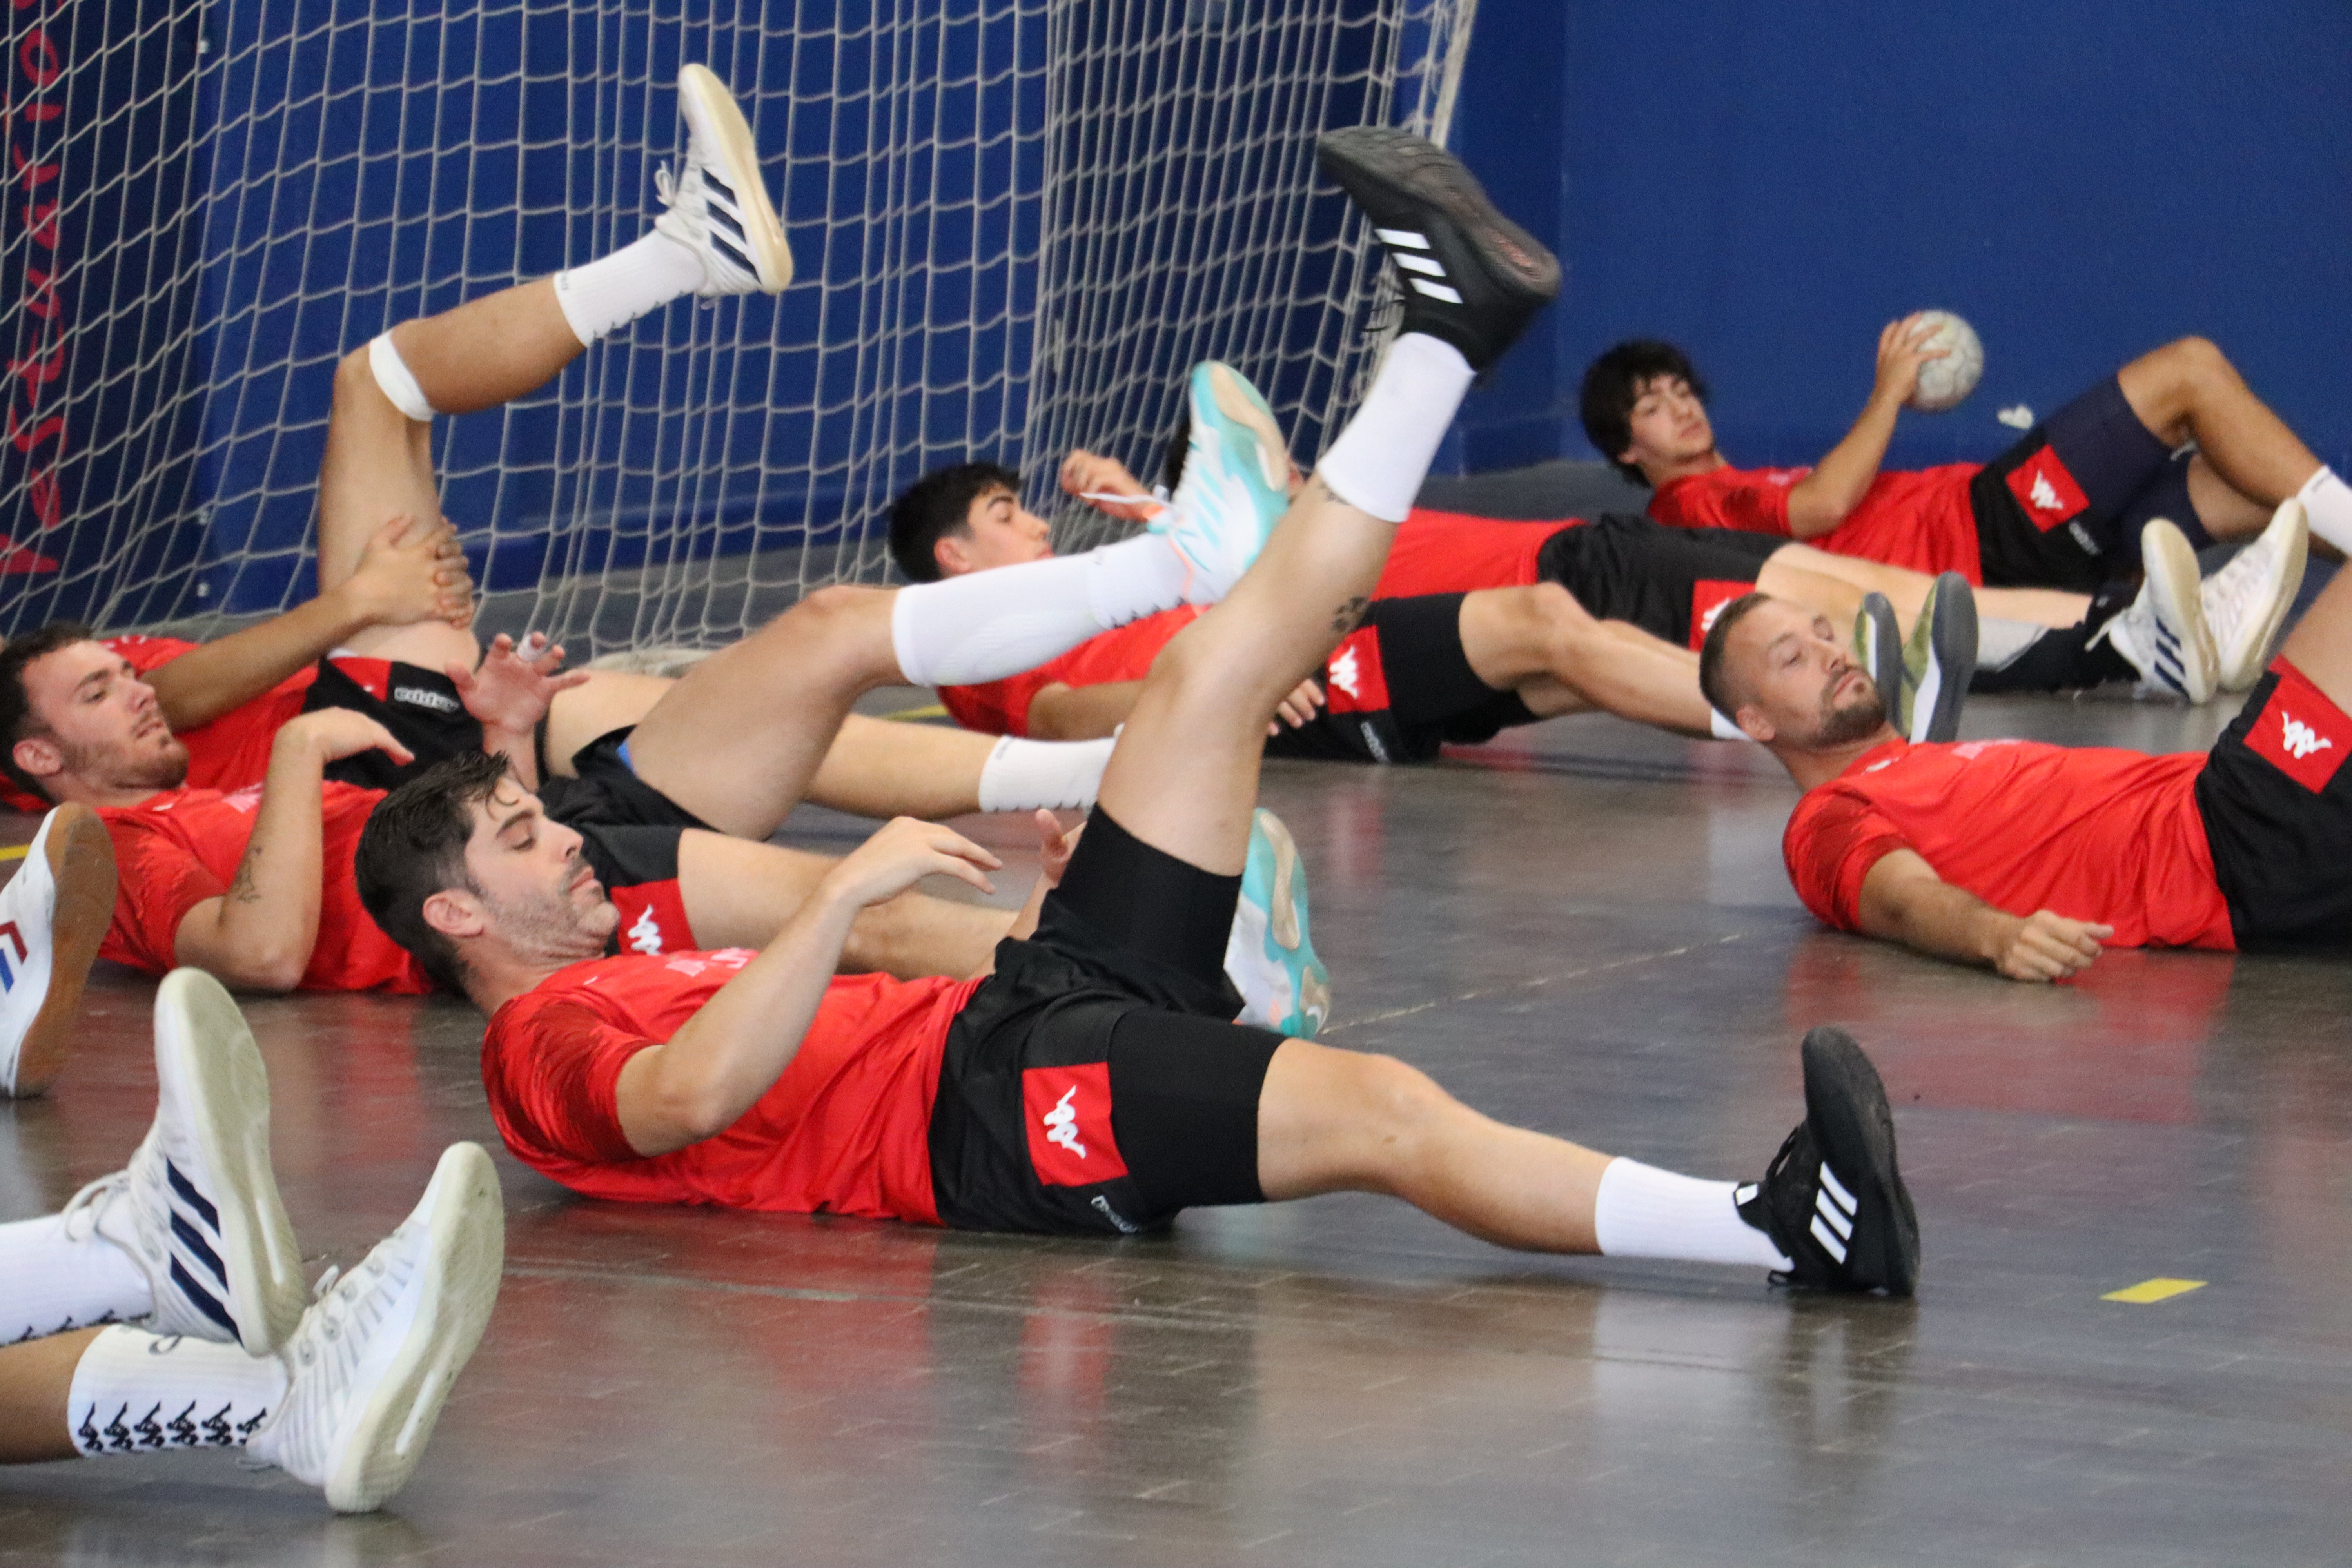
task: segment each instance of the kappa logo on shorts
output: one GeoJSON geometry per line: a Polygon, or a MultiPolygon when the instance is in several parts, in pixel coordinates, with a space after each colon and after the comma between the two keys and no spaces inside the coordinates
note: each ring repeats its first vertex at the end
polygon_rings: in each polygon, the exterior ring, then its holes
{"type": "Polygon", "coordinates": [[[1344,638],[1327,660],[1324,674],[1328,708],[1333,712],[1381,711],[1391,707],[1381,660],[1377,628],[1366,625],[1344,638]]]}
{"type": "Polygon", "coordinates": [[[2088,507],[2087,498],[2053,448],[2043,447],[2006,477],[2008,488],[2036,527],[2045,533],[2066,523],[2088,507]]]}
{"type": "Polygon", "coordinates": [[[620,910],[622,921],[620,944],[624,951],[649,956],[694,947],[690,925],[687,919],[677,882],[674,879],[607,889],[607,895],[620,910]]]}
{"type": "Polygon", "coordinates": [[[449,694],[420,687],[402,686],[392,688],[391,698],[394,701],[443,713],[456,713],[462,705],[458,699],[449,694]]]}
{"type": "Polygon", "coordinates": [[[1752,581],[1737,582],[1702,579],[1694,583],[1689,647],[1695,651],[1701,649],[1708,632],[1727,605],[1753,591],[1756,586],[1752,581]]]}
{"type": "Polygon", "coordinates": [[[1108,1063],[1098,1062],[1065,1067],[1027,1068],[1022,1077],[1025,1123],[1032,1165],[1043,1185],[1080,1186],[1096,1184],[1128,1174],[1110,1126],[1111,1103],[1108,1063]]]}
{"type": "Polygon", "coordinates": [[[2280,668],[2280,680],[2245,738],[2248,747],[2315,795],[2325,790],[2352,749],[2352,721],[2290,665],[2280,668]]]}

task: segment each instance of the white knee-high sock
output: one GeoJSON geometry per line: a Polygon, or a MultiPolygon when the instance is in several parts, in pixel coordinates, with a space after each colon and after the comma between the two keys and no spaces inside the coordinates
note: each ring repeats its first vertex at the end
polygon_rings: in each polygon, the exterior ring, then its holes
{"type": "Polygon", "coordinates": [[[2303,486],[2297,495],[2305,506],[2311,531],[2346,554],[2352,555],[2352,489],[2327,467],[2323,465],[2303,486]]]}
{"type": "Polygon", "coordinates": [[[145,1316],[154,1309],[150,1287],[139,1266],[112,1242],[60,1215],[0,1226],[0,1343],[145,1316]]]}
{"type": "Polygon", "coordinates": [[[1146,534],[1076,555],[995,568],[898,590],[892,606],[892,637],[903,678],[913,685],[974,685],[1024,672],[1103,631],[1179,604],[1187,578],[1187,565],[1162,535],[1146,534]]]}
{"type": "Polygon", "coordinates": [[[1791,1265],[1765,1234],[1746,1223],[1734,1203],[1735,1183],[1704,1181],[1618,1157],[1604,1170],[1597,1192],[1594,1220],[1597,1241],[1602,1255],[1644,1257],[1787,1269],[1791,1265]]]}
{"type": "Polygon", "coordinates": [[[105,1331],[84,1351],[71,1380],[67,1415],[69,1434],[85,1457],[155,1451],[162,1448],[241,1447],[285,1394],[289,1374],[278,1356],[251,1357],[238,1346],[180,1337],[160,1338],[144,1331],[117,1326],[105,1331]]]}
{"type": "Polygon", "coordinates": [[[609,256],[555,275],[554,284],[560,309],[583,345],[588,345],[703,285],[704,277],[702,259],[688,247],[656,230],[609,256]]]}
{"type": "Polygon", "coordinates": [[[1341,500],[1382,521],[1400,522],[1406,519],[1438,447],[1475,374],[1457,349],[1437,339],[1412,332],[1393,342],[1358,411],[1318,464],[1316,471],[1341,500]]]}
{"type": "Polygon", "coordinates": [[[985,812],[1031,810],[1040,807],[1080,809],[1094,805],[1102,774],[1115,742],[1114,739],[1063,742],[1036,741],[1010,736],[1000,739],[984,763],[978,787],[979,806],[985,812]]]}

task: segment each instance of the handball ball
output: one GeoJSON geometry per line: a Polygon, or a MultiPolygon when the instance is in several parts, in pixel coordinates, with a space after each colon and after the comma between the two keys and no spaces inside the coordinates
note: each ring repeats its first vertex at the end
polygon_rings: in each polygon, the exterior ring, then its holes
{"type": "Polygon", "coordinates": [[[1927,329],[1926,346],[1947,350],[1944,357],[1926,362],[1921,368],[1916,390],[1908,401],[1913,407],[1923,412],[1938,413],[1951,409],[1967,398],[1977,386],[1982,371],[1983,353],[1980,339],[1966,321],[1948,310],[1931,310],[1921,312],[1921,324],[1927,329]]]}

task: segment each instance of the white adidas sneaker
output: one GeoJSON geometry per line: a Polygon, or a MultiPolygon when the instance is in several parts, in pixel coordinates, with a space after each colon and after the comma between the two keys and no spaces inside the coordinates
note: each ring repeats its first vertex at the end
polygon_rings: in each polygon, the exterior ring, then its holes
{"type": "Polygon", "coordinates": [[[413,1475],[456,1378],[479,1342],[496,1300],[503,1263],[503,1207],[495,1167],[479,1145],[460,1142],[446,1150],[420,1202],[403,1223],[347,1275],[331,1271],[319,1282],[318,1299],[282,1352],[290,1375],[287,1393],[247,1443],[248,1454],[323,1490],[331,1506],[342,1513],[373,1511],[399,1490],[413,1475]]]}
{"type": "Polygon", "coordinates": [[[681,70],[678,85],[680,107],[689,135],[681,172],[674,180],[666,165],[656,171],[656,189],[667,210],[656,219],[655,228],[694,251],[702,260],[706,281],[696,292],[705,298],[783,290],[793,278],[793,260],[761,174],[751,129],[735,100],[717,76],[705,66],[690,63],[681,70]]]}
{"type": "Polygon", "coordinates": [[[2272,643],[2300,587],[2307,562],[2308,525],[2303,502],[2292,497],[2280,505],[2264,531],[2200,585],[2201,610],[2211,633],[2218,657],[2218,684],[2222,691],[2240,692],[2251,689],[2261,679],[2272,643]]]}
{"type": "Polygon", "coordinates": [[[111,842],[101,819],[88,805],[68,803],[47,813],[14,876],[0,891],[0,1094],[17,1099],[39,1094],[54,1081],[72,1052],[75,1022],[89,973],[110,921],[116,892],[116,865],[111,842]]]}
{"type": "Polygon", "coordinates": [[[2140,672],[2142,693],[2179,697],[2194,705],[2210,700],[2215,692],[2220,668],[2213,637],[2203,615],[2196,552],[2177,526],[2162,518],[2146,523],[2142,536],[2145,583],[2133,605],[2113,617],[2092,639],[2093,647],[2104,639],[2140,672]]]}

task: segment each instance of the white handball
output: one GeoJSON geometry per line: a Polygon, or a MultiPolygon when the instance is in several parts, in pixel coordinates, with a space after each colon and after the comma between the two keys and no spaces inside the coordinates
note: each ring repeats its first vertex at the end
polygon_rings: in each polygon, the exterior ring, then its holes
{"type": "Polygon", "coordinates": [[[1944,357],[1926,362],[1921,367],[1916,389],[1908,401],[1911,407],[1928,414],[1950,410],[1969,396],[1979,383],[1983,366],[1983,350],[1977,333],[1965,320],[1948,310],[1930,310],[1920,312],[1921,324],[1927,329],[1926,346],[1947,350],[1944,357]]]}

